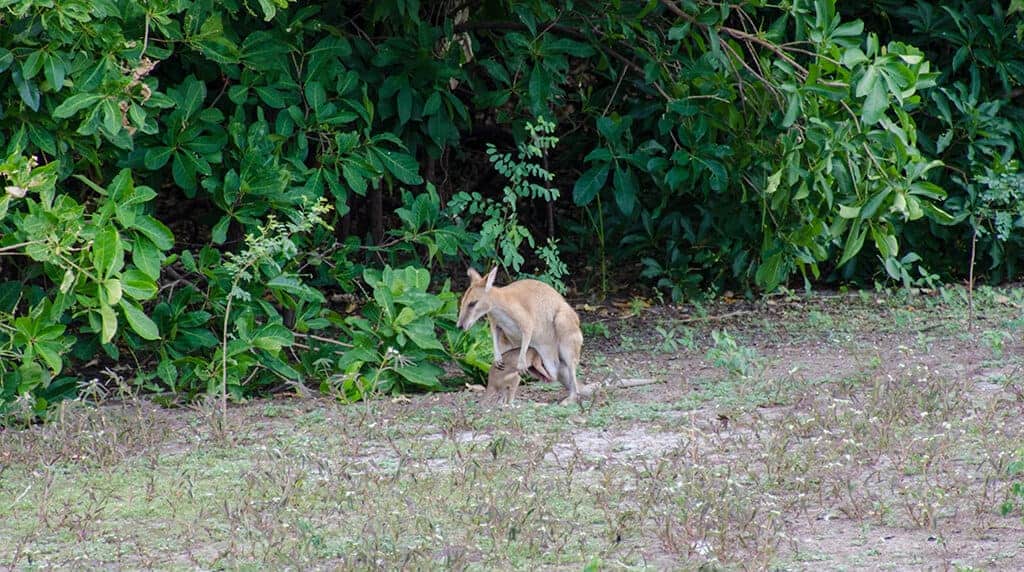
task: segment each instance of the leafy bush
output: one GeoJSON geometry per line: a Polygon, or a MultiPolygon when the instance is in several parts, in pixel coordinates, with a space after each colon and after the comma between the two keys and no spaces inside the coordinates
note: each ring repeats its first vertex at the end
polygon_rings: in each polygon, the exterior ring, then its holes
{"type": "Polygon", "coordinates": [[[957,227],[945,229],[916,225],[904,231],[908,240],[918,248],[927,265],[940,270],[946,276],[967,274],[973,263],[966,254],[975,236],[979,239],[979,253],[989,259],[988,272],[991,279],[999,280],[1015,276],[1020,265],[1021,250],[994,238],[990,233],[976,234],[989,176],[1012,171],[1011,161],[1020,159],[1024,136],[1024,110],[1019,97],[1024,71],[1024,20],[1024,5],[1012,1],[1008,10],[1000,3],[980,3],[963,0],[942,3],[919,0],[911,4],[886,0],[869,4],[843,3],[843,10],[855,17],[864,18],[870,25],[886,23],[875,27],[895,40],[913,43],[942,73],[936,81],[938,87],[929,91],[927,104],[913,110],[921,148],[926,153],[943,161],[947,168],[933,172],[933,181],[949,193],[943,208],[956,218],[957,227]]]}
{"type": "Polygon", "coordinates": [[[430,275],[426,269],[409,267],[396,270],[386,265],[382,271],[367,269],[364,275],[365,282],[372,290],[372,301],[365,306],[361,315],[346,318],[341,326],[352,346],[336,363],[341,375],[322,386],[326,390],[337,387],[346,399],[357,400],[376,392],[390,393],[412,388],[434,390],[442,389],[439,378],[444,371],[435,363],[447,361],[448,357],[436,333],[439,321],[452,330],[457,313],[458,297],[445,286],[439,294],[429,294],[430,275]]]}
{"type": "Polygon", "coordinates": [[[547,244],[538,248],[532,233],[520,220],[518,209],[520,201],[528,199],[540,199],[549,203],[559,199],[559,190],[536,181],[551,184],[555,176],[542,166],[531,161],[541,160],[557,143],[558,139],[553,136],[555,125],[540,117],[537,124],[526,123],[527,140],[517,145],[517,153],[499,153],[492,143],[488,145],[487,154],[496,171],[510,182],[503,188],[499,201],[476,194],[462,192],[455,195],[449,205],[450,216],[457,218],[464,215],[483,219],[479,236],[471,251],[478,257],[495,256],[501,266],[517,274],[521,272],[525,259],[522,251],[524,243],[532,250],[536,249],[537,255],[548,267],[538,277],[564,292],[565,286],[561,279],[567,272],[567,268],[560,258],[558,247],[552,238],[547,244]]]}
{"type": "Polygon", "coordinates": [[[0,282],[0,351],[5,358],[0,366],[0,405],[22,394],[36,395],[35,409],[44,411],[48,402],[75,388],[71,377],[59,378],[69,357],[85,358],[101,351],[112,359],[118,359],[122,347],[132,350],[160,337],[158,327],[140,305],[156,296],[160,267],[174,238],[163,224],[143,212],[143,205],[156,194],[151,188],[134,185],[129,171],[123,169],[105,189],[85,180],[92,190],[106,199],[91,211],[69,195],[56,192],[56,162],[39,167],[35,156],[26,158],[16,148],[0,166],[0,172],[6,179],[5,195],[0,201],[0,255],[24,254],[30,262],[23,267],[22,279],[0,282]],[[28,309],[18,316],[18,307],[28,309]],[[53,285],[48,290],[37,284],[53,285]]]}
{"type": "MultiPolygon", "coordinates": [[[[477,338],[450,330],[451,284],[428,293],[429,276],[460,275],[465,264],[496,260],[516,277],[535,272],[557,286],[608,289],[616,274],[643,279],[679,298],[724,287],[769,290],[788,283],[888,278],[910,282],[961,273],[988,177],[1008,173],[1024,139],[1017,92],[1022,64],[1020,6],[881,2],[837,8],[833,0],[768,5],[757,2],[552,2],[422,3],[401,1],[312,3],[183,0],[167,3],[14,0],[0,5],[0,81],[0,257],[0,405],[27,394],[37,410],[75,389],[75,377],[90,360],[132,362],[139,387],[189,398],[210,391],[242,397],[310,381],[352,399],[377,391],[439,388],[440,363],[453,358],[475,377],[486,351],[477,338]]],[[[1020,249],[1012,242],[984,242],[994,277],[1012,275],[1020,249]]]]}

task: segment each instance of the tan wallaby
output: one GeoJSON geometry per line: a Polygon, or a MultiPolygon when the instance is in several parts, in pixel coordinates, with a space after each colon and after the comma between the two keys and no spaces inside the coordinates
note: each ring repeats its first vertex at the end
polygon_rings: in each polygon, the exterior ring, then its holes
{"type": "Polygon", "coordinates": [[[579,362],[583,339],[578,316],[575,311],[556,290],[540,281],[527,279],[513,282],[503,287],[494,286],[497,268],[492,269],[485,278],[471,268],[466,271],[471,281],[461,300],[458,326],[467,331],[481,318],[486,316],[490,326],[494,348],[495,361],[492,368],[505,369],[504,354],[511,349],[519,347],[516,363],[511,365],[517,372],[529,370],[528,350],[532,349],[537,352],[545,369],[566,387],[568,395],[561,403],[575,403],[579,398],[576,371],[579,362]]]}
{"type": "MultiPolygon", "coordinates": [[[[515,398],[521,379],[521,371],[507,367],[500,369],[492,365],[489,372],[487,386],[483,398],[488,401],[496,401],[503,404],[511,404],[515,398]]],[[[552,377],[545,368],[539,354],[531,348],[527,353],[527,358],[531,365],[526,371],[535,377],[544,381],[552,381],[552,377]]],[[[518,359],[519,348],[514,348],[506,351],[502,357],[504,362],[518,359]]]]}

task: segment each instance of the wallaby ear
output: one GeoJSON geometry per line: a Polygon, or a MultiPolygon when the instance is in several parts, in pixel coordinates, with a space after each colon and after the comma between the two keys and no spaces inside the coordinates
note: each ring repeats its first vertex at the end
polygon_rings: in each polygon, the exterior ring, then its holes
{"type": "Polygon", "coordinates": [[[496,265],[492,270],[488,273],[485,286],[485,292],[490,290],[492,288],[496,275],[498,268],[496,265]]]}
{"type": "Polygon", "coordinates": [[[473,268],[469,267],[467,270],[467,275],[470,279],[472,283],[476,283],[482,279],[481,275],[473,268]]]}

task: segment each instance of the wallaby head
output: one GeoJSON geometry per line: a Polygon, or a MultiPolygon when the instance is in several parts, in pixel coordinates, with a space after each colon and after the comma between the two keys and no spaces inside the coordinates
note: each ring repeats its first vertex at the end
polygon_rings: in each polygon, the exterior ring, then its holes
{"type": "Polygon", "coordinates": [[[469,268],[467,272],[470,279],[470,285],[462,296],[457,326],[464,330],[468,330],[482,317],[486,316],[494,306],[490,294],[498,268],[494,267],[484,278],[475,269],[469,268]]]}

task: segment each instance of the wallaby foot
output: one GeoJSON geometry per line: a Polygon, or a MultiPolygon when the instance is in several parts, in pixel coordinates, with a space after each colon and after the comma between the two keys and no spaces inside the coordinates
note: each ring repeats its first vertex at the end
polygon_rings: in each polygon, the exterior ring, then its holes
{"type": "Polygon", "coordinates": [[[569,405],[578,404],[580,399],[579,394],[571,394],[557,403],[560,405],[569,405]]]}

